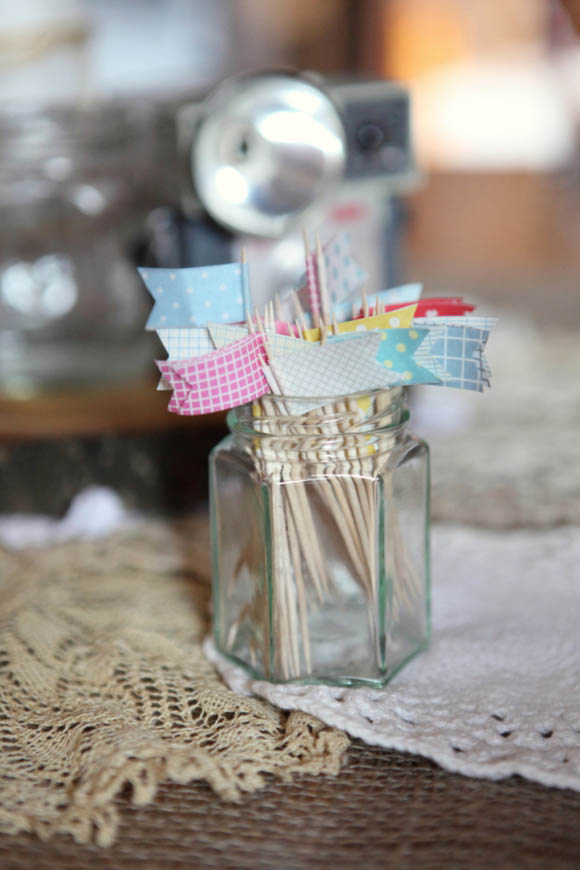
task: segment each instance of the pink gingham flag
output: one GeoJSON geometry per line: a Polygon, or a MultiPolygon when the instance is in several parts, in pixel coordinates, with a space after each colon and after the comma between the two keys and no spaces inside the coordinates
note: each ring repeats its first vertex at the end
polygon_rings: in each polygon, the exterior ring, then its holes
{"type": "Polygon", "coordinates": [[[181,361],[176,360],[156,361],[157,366],[174,391],[167,410],[182,415],[199,415],[237,407],[269,393],[270,389],[262,369],[262,362],[267,362],[262,334],[250,334],[219,350],[203,356],[181,361]]]}

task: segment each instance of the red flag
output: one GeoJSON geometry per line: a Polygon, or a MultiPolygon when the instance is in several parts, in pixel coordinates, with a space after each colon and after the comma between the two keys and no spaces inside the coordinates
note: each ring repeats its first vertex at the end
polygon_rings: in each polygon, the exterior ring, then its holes
{"type": "MultiPolygon", "coordinates": [[[[462,316],[475,310],[475,306],[464,302],[461,297],[439,297],[437,298],[426,298],[418,300],[415,317],[462,316]]],[[[401,307],[401,303],[384,306],[385,312],[391,311],[401,307]]],[[[363,317],[362,308],[354,319],[358,319],[363,317]]],[[[374,309],[369,306],[369,315],[374,314],[374,309]]]]}

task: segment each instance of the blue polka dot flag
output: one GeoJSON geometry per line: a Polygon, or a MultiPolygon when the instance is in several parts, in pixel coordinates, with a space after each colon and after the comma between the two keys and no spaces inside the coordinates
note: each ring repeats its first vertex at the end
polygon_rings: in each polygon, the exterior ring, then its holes
{"type": "Polygon", "coordinates": [[[145,328],[152,330],[171,328],[189,328],[210,323],[238,323],[244,321],[250,309],[248,266],[244,263],[232,263],[214,266],[174,269],[142,268],[138,270],[155,303],[145,328]]]}
{"type": "Polygon", "coordinates": [[[429,328],[397,328],[382,330],[382,339],[379,345],[376,360],[379,365],[383,366],[393,374],[398,375],[397,381],[403,384],[441,384],[440,378],[432,371],[418,364],[415,358],[416,352],[429,333],[429,328]]]}

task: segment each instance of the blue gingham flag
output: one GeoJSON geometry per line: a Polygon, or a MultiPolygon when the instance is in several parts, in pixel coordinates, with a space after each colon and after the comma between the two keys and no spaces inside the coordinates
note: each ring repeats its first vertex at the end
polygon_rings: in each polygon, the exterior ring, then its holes
{"type": "MultiPolygon", "coordinates": [[[[443,386],[482,392],[485,387],[490,387],[490,368],[483,353],[489,336],[489,329],[469,326],[447,326],[437,326],[430,330],[430,352],[434,361],[444,371],[439,375],[443,386]]],[[[429,362],[422,363],[429,368],[429,362]]]]}
{"type": "Polygon", "coordinates": [[[232,263],[215,266],[177,269],[142,268],[138,270],[155,302],[146,326],[148,330],[202,326],[209,322],[235,323],[243,321],[249,308],[249,285],[247,264],[232,263]]]}

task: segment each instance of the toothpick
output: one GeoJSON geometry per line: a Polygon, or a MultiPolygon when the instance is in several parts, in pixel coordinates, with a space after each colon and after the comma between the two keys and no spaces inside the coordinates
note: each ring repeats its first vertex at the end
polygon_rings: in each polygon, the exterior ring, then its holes
{"type": "Polygon", "coordinates": [[[241,280],[242,294],[244,302],[244,308],[246,315],[251,311],[252,305],[251,290],[249,280],[247,261],[247,255],[245,246],[242,246],[241,251],[241,280]]]}
{"type": "Polygon", "coordinates": [[[334,335],[337,335],[339,332],[339,326],[336,315],[333,311],[332,319],[332,323],[333,327],[334,335]]]}
{"type": "MultiPolygon", "coordinates": [[[[312,273],[311,265],[309,269],[309,264],[312,264],[312,254],[308,237],[307,231],[303,228],[303,237],[306,267],[307,285],[310,301],[310,305],[313,327],[318,328],[320,324],[320,313],[317,305],[316,307],[312,305],[311,294],[312,289],[310,286],[311,277],[310,279],[308,275],[312,273]]],[[[320,285],[318,279],[316,296],[317,296],[320,303],[320,285]]],[[[316,283],[316,276],[314,273],[314,279],[316,283]]],[[[314,272],[318,272],[317,268],[314,272]]]]}
{"type": "MultiPolygon", "coordinates": [[[[262,362],[262,370],[264,374],[266,380],[271,391],[275,395],[281,395],[281,389],[279,384],[273,373],[271,367],[264,362],[262,362]]],[[[269,359],[271,355],[267,349],[269,359]]]]}
{"type": "Polygon", "coordinates": [[[377,294],[375,301],[375,315],[377,315],[381,314],[379,297],[377,294]]]}
{"type": "Polygon", "coordinates": [[[297,316],[301,323],[304,330],[306,330],[307,326],[304,314],[298,295],[294,289],[292,292],[292,296],[297,316]]]}
{"type": "Polygon", "coordinates": [[[318,232],[316,235],[316,257],[318,272],[318,276],[322,316],[322,320],[325,325],[329,324],[330,309],[326,273],[326,267],[320,238],[318,232]]]}
{"type": "Polygon", "coordinates": [[[283,320],[282,307],[281,302],[280,295],[277,291],[274,298],[274,302],[276,315],[277,320],[281,321],[283,320]]]}
{"type": "Polygon", "coordinates": [[[363,314],[364,318],[367,318],[369,313],[368,304],[367,294],[365,286],[363,287],[361,292],[363,305],[363,314]]]}
{"type": "Polygon", "coordinates": [[[352,305],[352,312],[351,312],[353,321],[355,318],[356,320],[359,310],[357,306],[356,302],[353,302],[352,305]]]}
{"type": "Polygon", "coordinates": [[[255,319],[258,329],[258,331],[263,332],[265,332],[264,322],[263,322],[262,318],[256,308],[255,313],[255,319]]]}

